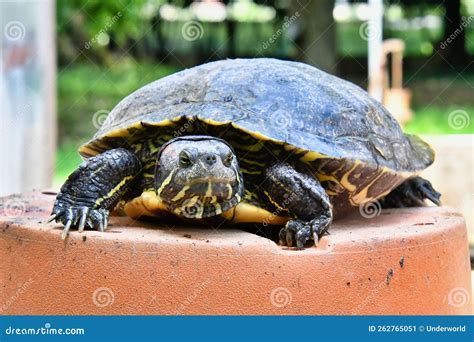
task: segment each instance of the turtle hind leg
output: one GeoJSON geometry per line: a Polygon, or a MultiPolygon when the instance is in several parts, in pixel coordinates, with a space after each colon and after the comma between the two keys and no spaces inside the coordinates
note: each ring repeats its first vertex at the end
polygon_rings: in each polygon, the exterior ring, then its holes
{"type": "Polygon", "coordinates": [[[440,200],[441,194],[435,190],[429,181],[420,177],[415,177],[405,181],[386,196],[381,199],[382,207],[387,208],[417,207],[426,206],[425,199],[427,199],[439,206],[441,204],[440,200]]]}

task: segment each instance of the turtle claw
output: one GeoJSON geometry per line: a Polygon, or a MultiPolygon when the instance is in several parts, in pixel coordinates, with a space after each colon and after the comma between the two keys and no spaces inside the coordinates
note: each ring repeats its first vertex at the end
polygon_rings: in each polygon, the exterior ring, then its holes
{"type": "Polygon", "coordinates": [[[280,244],[285,245],[289,247],[295,247],[298,249],[303,249],[305,244],[312,236],[310,227],[307,222],[299,220],[291,220],[286,223],[285,227],[280,230],[280,244]]]}
{"type": "Polygon", "coordinates": [[[321,217],[308,221],[304,221],[297,219],[291,220],[286,223],[285,227],[281,229],[279,234],[280,244],[290,247],[296,247],[296,249],[303,249],[306,244],[310,241],[314,241],[314,245],[317,246],[321,236],[327,233],[327,229],[332,219],[332,216],[321,215],[321,217]]]}
{"type": "Polygon", "coordinates": [[[101,232],[104,232],[107,226],[109,214],[109,210],[101,208],[97,209],[92,209],[86,206],[68,207],[67,204],[61,203],[55,203],[52,214],[48,220],[48,222],[60,222],[65,225],[61,235],[62,240],[66,239],[71,228],[77,228],[79,233],[82,233],[86,227],[88,228],[97,229],[101,232]]]}
{"type": "Polygon", "coordinates": [[[99,225],[99,230],[100,232],[104,232],[105,231],[103,222],[100,222],[99,225]]]}
{"type": "Polygon", "coordinates": [[[55,221],[55,219],[57,215],[55,214],[53,214],[48,218],[47,223],[48,223],[52,222],[54,219],[55,221]]]}
{"type": "Polygon", "coordinates": [[[65,240],[68,234],[72,224],[72,220],[70,220],[72,219],[68,220],[62,232],[61,237],[62,240],[65,240]]]}
{"type": "Polygon", "coordinates": [[[426,206],[425,199],[428,199],[436,205],[442,205],[440,200],[441,194],[435,190],[429,181],[420,177],[415,177],[407,180],[396,188],[381,200],[382,207],[387,208],[393,208],[416,207],[426,206]]]}
{"type": "Polygon", "coordinates": [[[104,220],[104,225],[103,223],[104,229],[104,231],[107,230],[108,226],[108,221],[107,217],[104,216],[103,218],[104,220]]]}
{"type": "Polygon", "coordinates": [[[87,215],[89,211],[89,208],[84,208],[86,209],[82,210],[81,218],[80,219],[78,228],[78,232],[82,233],[84,230],[85,225],[86,223],[87,215]]]}
{"type": "Polygon", "coordinates": [[[427,180],[420,178],[419,181],[417,189],[420,195],[423,199],[427,199],[434,203],[435,205],[440,206],[441,204],[440,197],[441,199],[441,194],[434,189],[431,183],[427,180]]]}

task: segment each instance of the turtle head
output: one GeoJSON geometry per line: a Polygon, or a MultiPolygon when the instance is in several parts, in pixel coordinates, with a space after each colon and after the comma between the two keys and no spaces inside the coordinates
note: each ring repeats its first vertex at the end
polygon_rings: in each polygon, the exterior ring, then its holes
{"type": "Polygon", "coordinates": [[[199,219],[218,215],[232,208],[241,200],[243,191],[243,181],[238,162],[234,150],[228,143],[221,139],[209,136],[186,136],[173,139],[162,146],[158,154],[155,178],[157,194],[160,198],[174,214],[188,218],[194,218],[199,219]]]}

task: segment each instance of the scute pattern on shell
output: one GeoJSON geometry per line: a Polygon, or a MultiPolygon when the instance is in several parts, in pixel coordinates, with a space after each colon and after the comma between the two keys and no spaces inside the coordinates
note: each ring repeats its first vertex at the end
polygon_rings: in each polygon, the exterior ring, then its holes
{"type": "Polygon", "coordinates": [[[182,116],[195,117],[222,122],[234,122],[243,128],[306,150],[318,152],[331,157],[358,160],[374,165],[387,167],[397,171],[411,171],[422,170],[433,162],[433,153],[429,146],[416,137],[405,135],[396,121],[384,107],[356,85],[301,63],[262,58],[258,59],[239,59],[214,62],[188,69],[148,84],[125,98],[113,109],[105,123],[93,138],[100,139],[113,130],[127,127],[136,122],[153,123],[182,116]]]}

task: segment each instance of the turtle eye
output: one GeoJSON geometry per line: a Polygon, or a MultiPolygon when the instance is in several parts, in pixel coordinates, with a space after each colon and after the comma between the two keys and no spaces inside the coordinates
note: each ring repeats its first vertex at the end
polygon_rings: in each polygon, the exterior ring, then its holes
{"type": "Polygon", "coordinates": [[[187,167],[191,166],[192,163],[190,158],[187,152],[183,151],[181,151],[179,155],[179,163],[181,167],[187,167]]]}
{"type": "Polygon", "coordinates": [[[229,153],[225,158],[223,162],[224,165],[228,167],[230,166],[233,160],[233,156],[234,157],[232,153],[229,153]]]}

